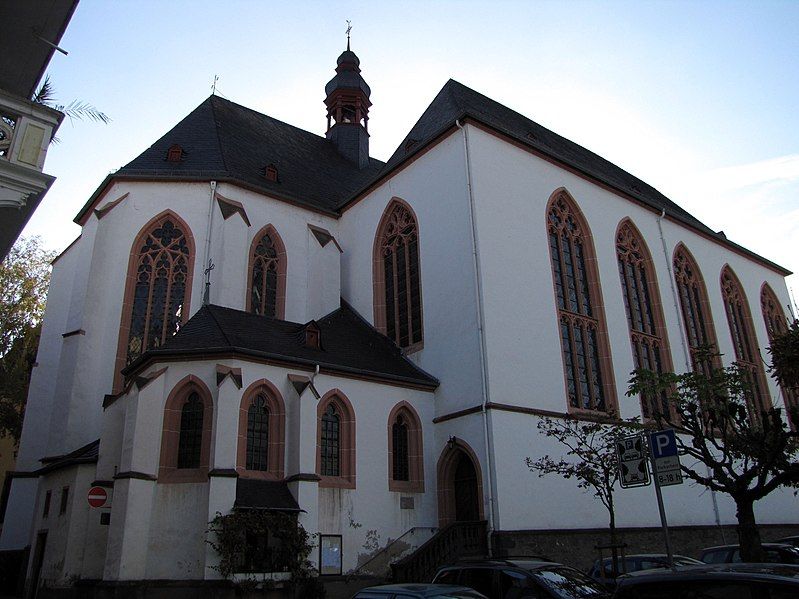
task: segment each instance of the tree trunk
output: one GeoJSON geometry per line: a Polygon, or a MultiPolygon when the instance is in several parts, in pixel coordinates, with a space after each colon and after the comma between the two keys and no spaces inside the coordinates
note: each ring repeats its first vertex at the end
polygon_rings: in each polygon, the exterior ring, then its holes
{"type": "Polygon", "coordinates": [[[733,497],[736,503],[738,524],[737,529],[740,548],[741,560],[745,562],[763,562],[764,558],[759,531],[755,519],[753,506],[755,501],[747,497],[733,497]]]}
{"type": "Polygon", "coordinates": [[[610,537],[612,564],[612,568],[614,577],[622,573],[619,566],[619,555],[618,551],[619,547],[615,519],[615,512],[612,493],[609,493],[608,502],[610,537]]]}

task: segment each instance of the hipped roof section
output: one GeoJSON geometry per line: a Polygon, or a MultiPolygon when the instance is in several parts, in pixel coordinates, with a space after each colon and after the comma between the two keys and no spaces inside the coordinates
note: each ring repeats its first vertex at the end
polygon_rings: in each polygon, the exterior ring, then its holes
{"type": "Polygon", "coordinates": [[[371,159],[369,167],[361,170],[341,156],[328,140],[216,96],[209,97],[170,131],[134,160],[106,178],[75,218],[75,222],[83,224],[107,186],[114,179],[230,182],[309,209],[336,217],[403,166],[455,129],[457,122],[475,122],[526,148],[617,192],[623,196],[677,221],[705,236],[784,275],[792,274],[788,270],[729,240],[721,232],[716,232],[651,186],[598,155],[538,124],[517,112],[453,80],[449,79],[387,162],[371,159]],[[167,150],[176,143],[184,150],[183,161],[166,162],[167,150]],[[279,172],[278,181],[268,181],[262,171],[271,163],[279,172]]]}
{"type": "Polygon", "coordinates": [[[323,318],[315,321],[320,331],[321,347],[317,349],[307,344],[305,332],[308,325],[273,318],[215,305],[204,306],[172,337],[160,348],[146,352],[123,371],[124,376],[135,374],[154,362],[165,360],[194,360],[222,356],[238,357],[312,370],[318,364],[321,371],[348,377],[362,378],[433,391],[438,385],[438,380],[413,364],[394,343],[371,326],[343,301],[341,307],[323,318]]]}

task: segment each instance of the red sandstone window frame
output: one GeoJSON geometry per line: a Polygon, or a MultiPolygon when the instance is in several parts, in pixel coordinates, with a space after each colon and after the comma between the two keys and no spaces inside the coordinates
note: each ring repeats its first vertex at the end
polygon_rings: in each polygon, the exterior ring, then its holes
{"type": "Polygon", "coordinates": [[[172,219],[178,227],[182,229],[188,246],[187,268],[180,324],[185,324],[189,317],[190,312],[193,280],[194,264],[196,255],[194,238],[191,230],[187,223],[172,210],[167,209],[151,219],[140,229],[131,246],[128,263],[125,287],[121,310],[119,333],[114,372],[114,381],[113,386],[115,394],[121,392],[124,382],[121,372],[126,365],[128,355],[127,350],[133,313],[134,296],[136,285],[136,276],[141,253],[139,249],[151,231],[159,227],[167,220],[172,219]]]}
{"type": "Polygon", "coordinates": [[[284,242],[274,226],[270,223],[261,228],[254,236],[251,242],[249,251],[247,284],[245,292],[245,311],[254,312],[252,301],[252,287],[255,267],[257,258],[255,251],[261,240],[265,235],[269,235],[277,252],[276,302],[274,318],[285,319],[286,286],[287,278],[287,254],[284,242]]]}
{"type": "MultiPolygon", "coordinates": [[[[398,197],[393,197],[388,203],[384,211],[376,231],[373,248],[373,304],[375,328],[390,338],[408,355],[424,348],[424,325],[420,230],[419,221],[412,207],[405,201],[398,197]],[[410,286],[406,282],[407,295],[407,314],[404,320],[409,332],[409,344],[405,346],[400,345],[400,317],[398,313],[395,320],[396,324],[394,337],[389,336],[387,324],[387,310],[386,285],[382,253],[388,226],[390,225],[396,210],[404,210],[413,222],[416,239],[416,268],[418,275],[418,290],[414,297],[410,286]],[[418,340],[413,341],[413,320],[414,302],[418,302],[419,336],[418,340]]],[[[394,304],[398,304],[398,285],[394,284],[394,304]]],[[[409,263],[406,267],[406,273],[410,274],[413,265],[409,263]]]]}
{"type": "Polygon", "coordinates": [[[320,478],[319,487],[355,489],[356,485],[356,427],[355,412],[347,396],[340,389],[331,389],[319,401],[317,405],[317,436],[316,459],[316,471],[320,478]],[[322,475],[322,418],[327,408],[332,403],[339,414],[339,476],[322,475]]]}
{"type": "MultiPolygon", "coordinates": [[[[601,414],[618,415],[618,399],[616,395],[614,378],[602,292],[592,234],[588,223],[574,198],[565,188],[561,187],[552,192],[546,205],[545,216],[555,307],[557,314],[557,326],[562,350],[561,354],[564,379],[564,389],[568,413],[576,416],[601,414]],[[577,312],[563,308],[559,305],[558,286],[558,276],[555,269],[556,257],[553,253],[550,241],[551,230],[550,215],[558,202],[564,203],[578,230],[574,237],[582,237],[581,242],[586,291],[591,314],[585,314],[583,304],[586,298],[578,297],[575,301],[580,307],[577,312]],[[579,356],[574,335],[571,336],[569,346],[564,344],[562,329],[563,323],[573,332],[575,327],[582,326],[588,331],[594,328],[596,336],[596,360],[601,381],[600,386],[604,402],[604,408],[587,408],[571,405],[568,373],[569,369],[568,360],[572,362],[571,368],[577,389],[580,369],[576,364],[575,356],[579,356]]],[[[563,251],[557,256],[562,282],[565,270],[561,261],[563,251]]],[[[595,404],[594,395],[589,388],[589,401],[595,404]]],[[[589,365],[586,374],[594,374],[594,367],[589,365]]],[[[582,404],[582,391],[577,398],[578,403],[582,404]]],[[[575,284],[575,294],[582,296],[578,291],[575,284]]]]}
{"type": "MultiPolygon", "coordinates": [[[[710,305],[704,280],[701,270],[692,254],[682,242],[675,247],[672,257],[672,264],[674,279],[679,300],[680,314],[685,339],[689,349],[692,369],[696,370],[697,366],[695,355],[704,343],[697,343],[691,338],[697,336],[691,332],[692,327],[690,323],[694,323],[693,328],[701,324],[701,332],[706,344],[711,346],[716,353],[720,350],[718,344],[712,311],[710,305]],[[684,270],[686,266],[692,270],[693,277],[689,276],[684,270]],[[693,288],[693,294],[687,293],[693,288]],[[688,304],[685,303],[688,295],[688,304]]],[[[719,356],[714,356],[711,363],[714,368],[721,368],[721,362],[719,356]]]]}
{"type": "Polygon", "coordinates": [[[753,322],[748,300],[743,286],[732,268],[727,264],[722,268],[720,276],[720,285],[732,343],[735,352],[736,362],[751,372],[755,396],[750,400],[757,405],[750,405],[750,417],[754,420],[758,419],[761,411],[766,411],[772,407],[772,401],[769,393],[758,342],[754,329],[753,322]]]}
{"type": "Polygon", "coordinates": [[[260,379],[249,385],[242,395],[239,411],[238,428],[236,470],[242,478],[254,478],[272,480],[283,480],[285,470],[285,427],[286,413],[284,399],[275,385],[266,379],[260,379]],[[266,406],[269,412],[268,431],[268,437],[267,470],[247,470],[248,412],[253,401],[262,393],[266,400],[266,406]]]}
{"type": "Polygon", "coordinates": [[[211,436],[213,423],[213,401],[211,393],[203,381],[194,375],[188,375],[174,386],[165,403],[164,412],[158,478],[158,483],[188,483],[207,482],[210,459],[211,436]],[[199,468],[177,468],[182,408],[192,393],[197,393],[203,406],[203,425],[199,468]]]}
{"type": "Polygon", "coordinates": [[[406,401],[402,401],[395,405],[389,414],[387,426],[388,454],[388,483],[389,491],[397,492],[418,493],[424,492],[424,464],[423,431],[420,418],[411,404],[406,401]],[[394,475],[394,442],[393,427],[399,416],[403,417],[407,428],[408,456],[408,480],[395,480],[394,475]]]}
{"type": "MultiPolygon", "coordinates": [[[[768,283],[764,282],[761,287],[760,302],[765,326],[770,345],[775,337],[788,331],[788,321],[776,294],[768,283]]],[[[796,390],[783,387],[779,385],[783,399],[787,418],[792,430],[797,430],[799,423],[792,413],[799,411],[799,395],[796,390]]]]}
{"type": "MultiPolygon", "coordinates": [[[[635,368],[647,368],[638,361],[636,349],[637,344],[646,349],[658,350],[660,361],[659,370],[656,364],[651,363],[655,354],[651,353],[649,369],[661,372],[671,372],[673,368],[661,297],[653,259],[647,245],[639,230],[630,218],[624,218],[618,225],[615,238],[620,280],[628,326],[635,368]],[[622,262],[627,266],[632,266],[632,274],[626,267],[622,273],[622,262]],[[636,297],[640,311],[635,309],[636,297]]],[[[651,400],[640,396],[642,415],[645,420],[652,420],[653,410],[648,404],[651,400]]],[[[670,405],[669,410],[672,419],[676,418],[674,407],[670,405]]]]}

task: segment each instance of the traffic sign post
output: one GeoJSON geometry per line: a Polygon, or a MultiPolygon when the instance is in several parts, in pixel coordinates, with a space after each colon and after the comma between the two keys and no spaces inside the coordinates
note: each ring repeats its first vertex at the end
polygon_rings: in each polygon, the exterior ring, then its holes
{"type": "Polygon", "coordinates": [[[653,462],[653,473],[655,477],[656,485],[661,486],[659,487],[680,484],[683,482],[675,434],[673,429],[658,431],[650,434],[650,445],[653,462]]]}
{"type": "Polygon", "coordinates": [[[87,500],[89,504],[92,508],[99,508],[104,506],[107,500],[107,492],[104,488],[95,486],[90,489],[87,494],[87,500]]]}
{"type": "Polygon", "coordinates": [[[648,458],[647,460],[646,442],[643,434],[641,434],[622,438],[616,441],[616,449],[619,463],[620,475],[620,484],[622,488],[629,488],[649,485],[650,481],[649,471],[647,466],[648,458]]]}
{"type": "Polygon", "coordinates": [[[650,433],[649,438],[650,454],[655,481],[655,487],[661,522],[663,528],[669,566],[674,569],[673,554],[670,541],[666,516],[662,496],[661,487],[676,484],[682,484],[682,478],[675,433],[671,429],[650,433]]]}

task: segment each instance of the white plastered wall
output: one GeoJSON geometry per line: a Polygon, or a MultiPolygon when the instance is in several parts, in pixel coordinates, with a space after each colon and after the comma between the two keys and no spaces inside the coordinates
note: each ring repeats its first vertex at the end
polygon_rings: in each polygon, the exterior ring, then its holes
{"type": "Polygon", "coordinates": [[[479,404],[481,400],[478,325],[472,245],[463,143],[460,135],[450,135],[344,212],[339,225],[340,237],[344,252],[342,256],[342,295],[363,316],[373,323],[373,251],[376,232],[385,210],[392,198],[397,197],[409,204],[416,215],[419,234],[419,256],[423,313],[424,349],[409,355],[410,359],[443,382],[436,392],[436,414],[441,415],[479,404]]]}
{"type": "MultiPolygon", "coordinates": [[[[623,218],[630,218],[646,240],[654,263],[674,368],[678,371],[686,371],[680,320],[674,306],[669,269],[675,247],[682,241],[697,260],[705,281],[719,345],[727,364],[735,358],[721,296],[719,277],[724,264],[730,264],[745,288],[762,354],[767,338],[760,305],[760,288],[767,280],[782,302],[787,303],[787,290],[780,274],[668,218],[662,221],[666,251],[665,256],[658,226],[658,214],[483,131],[470,126],[470,147],[484,293],[485,325],[491,402],[562,413],[567,411],[561,351],[546,229],[546,205],[553,192],[563,186],[576,201],[591,230],[602,292],[600,303],[606,317],[617,399],[622,417],[641,416],[638,399],[624,397],[633,362],[626,316],[618,272],[615,244],[616,229],[623,218]]],[[[525,467],[524,458],[560,453],[559,448],[537,432],[535,415],[503,413],[494,409],[492,417],[497,470],[499,529],[552,528],[578,528],[607,525],[607,516],[600,504],[588,495],[578,493],[574,484],[554,476],[540,479],[525,467]],[[532,509],[518,497],[532,497],[537,505],[560,505],[557,511],[532,509]]],[[[672,524],[712,524],[715,520],[710,492],[686,484],[664,490],[672,524]]],[[[658,521],[651,488],[620,491],[617,512],[620,526],[646,526],[658,521]]],[[[788,493],[780,491],[758,504],[758,516],[761,522],[791,522],[797,520],[788,493]]],[[[734,522],[734,507],[721,496],[717,496],[723,522],[734,522]]],[[[777,397],[774,382],[770,382],[772,397],[777,397]]]]}

